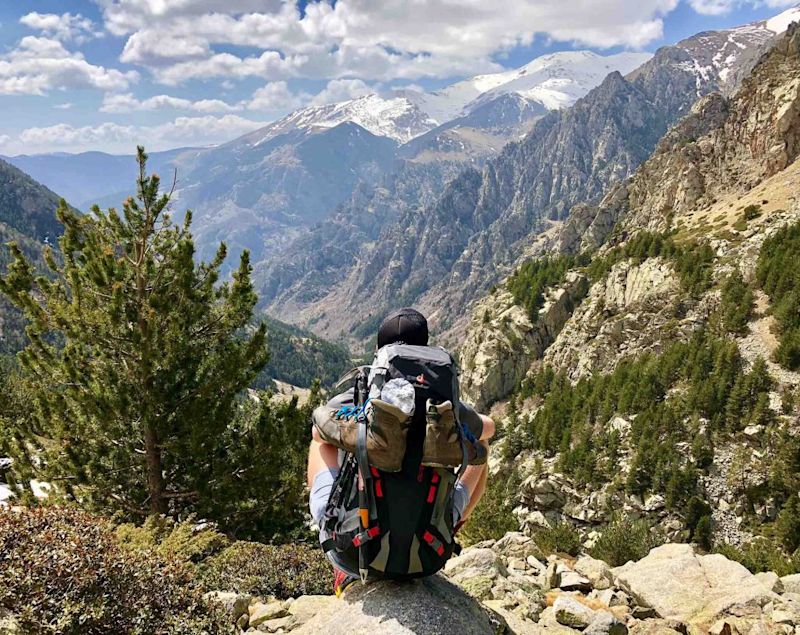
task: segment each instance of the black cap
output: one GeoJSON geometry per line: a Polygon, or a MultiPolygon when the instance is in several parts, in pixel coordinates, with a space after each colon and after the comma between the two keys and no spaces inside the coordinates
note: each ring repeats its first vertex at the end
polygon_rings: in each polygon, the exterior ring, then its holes
{"type": "Polygon", "coordinates": [[[393,312],[386,317],[378,330],[377,343],[379,348],[392,343],[402,342],[406,344],[426,346],[429,338],[427,320],[420,312],[412,308],[402,308],[393,312]]]}

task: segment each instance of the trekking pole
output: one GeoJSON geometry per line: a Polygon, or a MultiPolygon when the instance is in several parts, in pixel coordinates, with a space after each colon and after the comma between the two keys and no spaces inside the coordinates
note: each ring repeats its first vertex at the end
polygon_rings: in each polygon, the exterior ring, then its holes
{"type": "MultiPolygon", "coordinates": [[[[357,459],[359,475],[359,516],[362,535],[366,536],[369,526],[370,518],[369,493],[368,489],[371,485],[371,474],[369,469],[367,447],[367,417],[364,410],[367,398],[367,383],[366,378],[363,374],[357,378],[356,389],[359,404],[362,410],[358,418],[357,449],[357,459]]],[[[359,572],[362,584],[366,583],[368,571],[366,540],[362,540],[359,544],[359,572]]]]}

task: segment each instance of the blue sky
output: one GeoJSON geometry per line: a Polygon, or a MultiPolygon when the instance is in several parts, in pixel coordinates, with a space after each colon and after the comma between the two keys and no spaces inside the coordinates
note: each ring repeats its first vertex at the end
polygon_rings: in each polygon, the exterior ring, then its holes
{"type": "Polygon", "coordinates": [[[410,85],[430,90],[471,75],[519,66],[546,52],[587,48],[604,54],[628,49],[651,51],[702,30],[726,28],[768,18],[795,4],[795,0],[507,0],[499,4],[476,0],[339,0],[335,3],[276,0],[0,0],[0,154],[95,150],[127,152],[142,141],[152,150],[217,143],[233,138],[299,107],[410,85]]]}

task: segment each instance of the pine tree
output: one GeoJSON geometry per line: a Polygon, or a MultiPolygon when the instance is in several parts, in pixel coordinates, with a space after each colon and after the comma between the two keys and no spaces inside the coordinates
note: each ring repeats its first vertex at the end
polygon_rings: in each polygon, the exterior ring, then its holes
{"type": "Polygon", "coordinates": [[[212,494],[215,480],[230,458],[218,446],[240,405],[237,398],[267,361],[265,327],[247,330],[256,302],[248,254],[244,252],[230,282],[218,281],[226,250],[223,243],[211,263],[195,264],[190,211],[181,225],[170,219],[170,193],[160,193],[160,177],[146,174],[146,153],[138,148],[137,196],[124,201],[121,215],[114,208],[102,212],[96,205],[88,215],[80,215],[62,202],[56,215],[64,227],[59,256],[47,251],[48,276],[38,276],[17,246],[11,245],[13,262],[0,282],[0,290],[27,316],[29,344],[19,357],[32,397],[33,417],[27,429],[17,431],[36,456],[37,477],[58,484],[65,496],[99,508],[136,514],[177,512],[212,494]]]}

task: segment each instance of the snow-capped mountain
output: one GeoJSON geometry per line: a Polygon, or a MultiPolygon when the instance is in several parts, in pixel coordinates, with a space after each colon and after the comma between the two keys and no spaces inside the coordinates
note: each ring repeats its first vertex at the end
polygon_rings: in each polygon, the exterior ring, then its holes
{"type": "Polygon", "coordinates": [[[570,51],[544,55],[517,69],[497,73],[476,76],[431,93],[409,93],[409,99],[441,124],[467,113],[476,105],[490,100],[504,94],[514,93],[541,104],[550,111],[568,107],[600,83],[610,72],[617,71],[626,74],[643,64],[652,56],[648,53],[629,52],[605,56],[589,51],[570,51]]]}
{"type": "Polygon", "coordinates": [[[763,51],[764,46],[775,36],[784,32],[791,22],[800,20],[800,6],[787,10],[769,19],[752,23],[731,29],[701,33],[679,46],[688,52],[692,59],[684,63],[687,70],[692,71],[696,77],[698,88],[712,77],[718,77],[724,91],[729,92],[735,90],[740,76],[747,73],[763,51]],[[751,64],[743,63],[742,55],[751,59],[751,64]]]}
{"type": "Polygon", "coordinates": [[[613,70],[626,74],[652,57],[649,53],[623,53],[605,56],[588,51],[556,53],[542,56],[519,68],[492,74],[478,75],[433,92],[410,90],[397,90],[386,96],[372,94],[337,103],[303,108],[247,136],[252,144],[262,143],[293,130],[313,128],[330,128],[345,122],[355,123],[377,136],[389,137],[400,143],[404,143],[454,119],[468,115],[474,109],[507,94],[515,94],[530,102],[532,108],[542,107],[548,110],[557,110],[569,106],[596,86],[613,70]]]}
{"type": "Polygon", "coordinates": [[[384,98],[374,93],[350,100],[319,106],[310,106],[293,112],[281,119],[247,136],[256,144],[262,143],[292,130],[312,128],[331,128],[345,122],[355,123],[377,136],[388,137],[402,143],[422,134],[435,127],[437,123],[408,99],[402,96],[384,98]]]}

